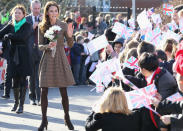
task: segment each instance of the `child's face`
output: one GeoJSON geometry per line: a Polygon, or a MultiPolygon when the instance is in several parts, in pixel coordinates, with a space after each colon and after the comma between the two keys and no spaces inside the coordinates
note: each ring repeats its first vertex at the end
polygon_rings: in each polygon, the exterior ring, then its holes
{"type": "Polygon", "coordinates": [[[116,43],[114,46],[114,51],[119,54],[121,50],[122,46],[121,43],[116,43]]]}
{"type": "Polygon", "coordinates": [[[148,71],[146,69],[142,68],[140,68],[140,72],[146,77],[148,77],[148,71]]]}
{"type": "Polygon", "coordinates": [[[83,44],[84,43],[84,39],[80,39],[82,40],[78,41],[79,44],[83,44]]]}
{"type": "Polygon", "coordinates": [[[179,18],[177,11],[176,11],[173,13],[173,17],[172,17],[175,22],[177,22],[179,18]]]}

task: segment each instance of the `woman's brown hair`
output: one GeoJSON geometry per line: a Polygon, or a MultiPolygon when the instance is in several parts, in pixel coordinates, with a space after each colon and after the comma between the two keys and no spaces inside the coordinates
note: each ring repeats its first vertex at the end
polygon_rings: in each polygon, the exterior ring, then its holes
{"type": "Polygon", "coordinates": [[[11,11],[10,14],[12,15],[15,11],[16,9],[20,9],[24,15],[25,18],[26,14],[26,11],[25,6],[21,4],[17,4],[11,11]]]}
{"type": "Polygon", "coordinates": [[[82,17],[81,20],[81,24],[85,24],[87,21],[88,20],[84,17],[82,17]]]}
{"type": "Polygon", "coordinates": [[[39,25],[39,27],[42,33],[46,33],[44,32],[51,26],[48,14],[48,11],[51,6],[53,6],[57,7],[58,11],[59,14],[60,9],[59,11],[59,7],[58,4],[54,1],[50,1],[48,2],[47,2],[44,8],[43,19],[42,21],[39,25]]]}
{"type": "Polygon", "coordinates": [[[178,44],[176,41],[177,40],[171,39],[167,39],[165,43],[162,48],[163,51],[171,53],[171,57],[174,58],[175,58],[175,55],[177,48],[176,48],[178,44]]]}

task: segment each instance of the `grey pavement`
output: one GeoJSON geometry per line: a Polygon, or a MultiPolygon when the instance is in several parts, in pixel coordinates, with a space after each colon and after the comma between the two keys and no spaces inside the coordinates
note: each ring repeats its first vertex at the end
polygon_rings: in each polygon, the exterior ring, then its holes
{"type": "MultiPolygon", "coordinates": [[[[41,107],[39,106],[34,106],[29,104],[28,91],[27,91],[23,114],[16,114],[15,112],[11,112],[11,108],[12,108],[14,102],[13,101],[14,95],[13,97],[13,93],[11,90],[11,98],[7,100],[8,99],[4,99],[0,98],[0,131],[36,131],[39,126],[41,122],[41,107]]],[[[90,86],[78,86],[76,87],[72,86],[74,87],[69,87],[67,88],[69,97],[70,107],[70,114],[71,120],[74,126],[76,131],[85,131],[84,127],[86,119],[89,114],[91,110],[92,105],[100,98],[101,94],[97,94],[95,91],[91,92],[89,91],[94,87],[90,86]]],[[[66,126],[65,127],[63,118],[64,114],[61,103],[61,97],[58,88],[50,88],[48,94],[48,109],[47,113],[48,119],[48,131],[66,131],[68,130],[66,126]]],[[[2,96],[4,91],[0,90],[0,91],[0,96],[2,96]]]]}

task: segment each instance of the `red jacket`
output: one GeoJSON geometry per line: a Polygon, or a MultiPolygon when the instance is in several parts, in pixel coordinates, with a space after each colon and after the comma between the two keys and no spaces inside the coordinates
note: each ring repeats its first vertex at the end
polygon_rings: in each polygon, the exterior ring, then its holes
{"type": "Polygon", "coordinates": [[[69,64],[71,65],[70,50],[70,48],[68,47],[64,47],[65,53],[67,57],[69,64]]]}
{"type": "Polygon", "coordinates": [[[174,70],[182,76],[183,76],[183,41],[179,44],[178,51],[176,53],[175,59],[175,63],[174,70]]]}

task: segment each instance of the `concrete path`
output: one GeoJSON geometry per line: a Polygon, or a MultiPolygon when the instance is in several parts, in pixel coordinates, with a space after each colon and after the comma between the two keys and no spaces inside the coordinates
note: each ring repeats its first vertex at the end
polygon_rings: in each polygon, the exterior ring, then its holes
{"type": "MultiPolygon", "coordinates": [[[[27,92],[25,104],[24,109],[24,113],[22,114],[17,114],[13,112],[11,112],[11,109],[13,105],[13,93],[11,90],[11,98],[7,100],[5,99],[0,98],[0,131],[36,131],[39,126],[41,122],[41,107],[39,106],[34,106],[29,104],[28,93],[29,92],[27,92]]],[[[89,91],[94,87],[88,86],[79,86],[75,87],[70,87],[68,88],[68,92],[70,103],[70,115],[73,125],[74,123],[75,130],[80,131],[84,131],[85,129],[84,130],[85,121],[91,110],[91,106],[100,98],[101,94],[97,94],[95,91],[91,92],[89,91]]],[[[48,123],[48,130],[51,131],[66,131],[68,130],[64,123],[63,117],[64,115],[61,103],[61,99],[59,91],[57,88],[52,88],[54,89],[49,89],[48,96],[49,101],[48,106],[48,113],[47,111],[49,125],[48,123]]],[[[2,90],[0,90],[0,91],[0,96],[4,95],[2,90]]]]}

